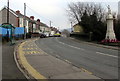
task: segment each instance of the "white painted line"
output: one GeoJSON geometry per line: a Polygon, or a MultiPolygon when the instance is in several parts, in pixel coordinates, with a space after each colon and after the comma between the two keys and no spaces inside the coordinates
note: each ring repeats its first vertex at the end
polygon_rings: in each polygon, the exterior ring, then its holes
{"type": "Polygon", "coordinates": [[[72,39],[76,39],[74,38],[69,38],[72,39]]]}
{"type": "Polygon", "coordinates": [[[65,59],[66,62],[70,64],[73,63],[65,59]]]}
{"type": "Polygon", "coordinates": [[[56,57],[61,57],[58,55],[56,55],[56,57]]]}
{"type": "Polygon", "coordinates": [[[99,54],[112,57],[118,58],[118,56],[116,56],[112,55],[99,52],[95,52],[98,54],[99,54]]]}
{"type": "MultiPolygon", "coordinates": [[[[77,47],[70,45],[67,44],[59,41],[58,38],[56,38],[57,42],[62,44],[65,45],[66,45],[73,48],[81,50],[85,50],[85,49],[77,47]]],[[[95,52],[98,54],[99,54],[112,57],[117,58],[118,58],[118,56],[107,54],[99,52],[95,52]]]]}
{"type": "Polygon", "coordinates": [[[65,43],[61,42],[56,38],[56,39],[58,42],[58,43],[69,46],[70,47],[81,50],[85,50],[85,49],[77,47],[70,45],[69,45],[65,43]]]}

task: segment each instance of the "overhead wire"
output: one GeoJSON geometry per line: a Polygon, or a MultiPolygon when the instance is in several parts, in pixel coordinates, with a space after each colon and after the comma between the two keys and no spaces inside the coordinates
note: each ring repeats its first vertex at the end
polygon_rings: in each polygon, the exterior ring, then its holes
{"type": "Polygon", "coordinates": [[[26,7],[30,9],[32,11],[37,15],[48,21],[49,21],[53,22],[51,20],[47,18],[42,16],[37,12],[26,4],[26,7]]]}

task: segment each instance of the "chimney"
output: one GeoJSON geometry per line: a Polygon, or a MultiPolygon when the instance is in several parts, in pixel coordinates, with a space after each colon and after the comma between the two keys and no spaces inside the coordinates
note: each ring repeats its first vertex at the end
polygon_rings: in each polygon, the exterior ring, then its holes
{"type": "Polygon", "coordinates": [[[17,9],[16,14],[20,14],[20,11],[18,10],[17,9]]]}
{"type": "Polygon", "coordinates": [[[40,19],[37,19],[37,22],[40,22],[40,19]]]}
{"type": "Polygon", "coordinates": [[[40,25],[40,19],[37,19],[37,20],[36,24],[40,25]]]}
{"type": "Polygon", "coordinates": [[[30,16],[30,19],[33,20],[34,20],[34,16],[30,16]]]}

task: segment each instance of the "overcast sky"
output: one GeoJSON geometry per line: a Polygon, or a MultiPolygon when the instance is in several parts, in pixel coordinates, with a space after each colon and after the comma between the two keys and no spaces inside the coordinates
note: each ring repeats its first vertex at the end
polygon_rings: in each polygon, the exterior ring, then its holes
{"type": "MultiPolygon", "coordinates": [[[[61,29],[70,28],[70,23],[68,19],[68,16],[66,14],[67,4],[71,2],[79,2],[77,1],[86,2],[103,2],[101,3],[105,8],[108,4],[109,6],[110,4],[112,11],[117,12],[118,8],[118,4],[116,3],[120,0],[113,0],[115,1],[109,0],[104,0],[106,1],[100,0],[10,0],[10,8],[14,10],[14,11],[19,10],[20,10],[22,14],[24,10],[24,4],[25,2],[27,6],[26,13],[27,11],[27,16],[35,16],[35,19],[39,19],[38,18],[42,21],[40,22],[43,22],[49,26],[49,22],[52,21],[52,26],[55,26],[57,28],[59,27],[61,29]]],[[[0,9],[2,9],[6,4],[7,6],[7,0],[0,0],[0,9]]]]}

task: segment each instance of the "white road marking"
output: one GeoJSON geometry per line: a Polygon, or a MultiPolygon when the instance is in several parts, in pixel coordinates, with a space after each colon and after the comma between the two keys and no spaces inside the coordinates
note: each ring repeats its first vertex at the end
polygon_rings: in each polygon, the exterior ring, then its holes
{"type": "Polygon", "coordinates": [[[95,52],[98,54],[99,54],[112,57],[118,58],[118,56],[116,56],[112,55],[99,52],[95,52]]]}
{"type": "Polygon", "coordinates": [[[70,45],[69,45],[65,43],[61,42],[56,38],[56,39],[58,42],[59,43],[64,44],[62,45],[66,45],[73,48],[81,50],[85,50],[85,49],[77,47],[70,45]]]}
{"type": "MultiPolygon", "coordinates": [[[[62,45],[66,45],[73,48],[81,50],[85,50],[86,49],[76,47],[71,45],[69,45],[65,43],[61,42],[56,38],[56,39],[58,42],[59,43],[64,44],[62,45]]],[[[95,52],[98,54],[105,55],[103,56],[108,56],[116,58],[118,58],[118,56],[107,54],[100,52],[95,52]]]]}
{"type": "Polygon", "coordinates": [[[69,38],[72,39],[76,39],[74,38],[69,38]]]}

